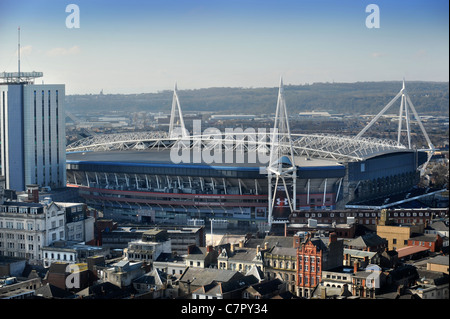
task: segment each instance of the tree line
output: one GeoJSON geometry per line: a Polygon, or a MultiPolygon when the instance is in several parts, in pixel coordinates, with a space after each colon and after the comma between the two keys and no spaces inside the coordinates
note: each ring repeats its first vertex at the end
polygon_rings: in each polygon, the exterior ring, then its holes
{"type": "MultiPolygon", "coordinates": [[[[402,89],[402,81],[387,81],[385,82],[325,83],[318,83],[299,85],[285,85],[284,90],[288,111],[291,115],[304,111],[327,111],[333,114],[376,114],[402,89]]],[[[179,90],[178,93],[183,111],[211,112],[228,114],[233,113],[244,114],[271,114],[275,112],[277,100],[278,88],[246,88],[214,87],[191,90],[179,90]]],[[[70,95],[66,96],[66,107],[70,112],[79,114],[97,112],[119,111],[125,109],[129,112],[170,112],[173,92],[169,90],[153,93],[131,94],[102,94],[70,95]]],[[[449,82],[432,82],[416,81],[406,83],[406,88],[416,109],[420,113],[430,115],[449,115],[449,82]]],[[[398,113],[398,107],[392,106],[390,113],[398,113]]]]}

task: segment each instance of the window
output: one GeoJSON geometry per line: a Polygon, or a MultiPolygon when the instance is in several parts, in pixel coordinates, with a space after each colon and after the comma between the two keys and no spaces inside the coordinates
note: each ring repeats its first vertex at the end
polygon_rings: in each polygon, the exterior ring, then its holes
{"type": "Polygon", "coordinates": [[[397,244],[397,239],[395,237],[393,240],[393,244],[397,244]]]}

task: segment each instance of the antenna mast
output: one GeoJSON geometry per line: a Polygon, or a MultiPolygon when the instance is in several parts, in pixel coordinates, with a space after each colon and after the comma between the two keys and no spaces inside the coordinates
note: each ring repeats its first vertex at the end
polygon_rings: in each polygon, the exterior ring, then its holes
{"type": "Polygon", "coordinates": [[[20,64],[20,25],[18,28],[18,81],[20,84],[21,79],[20,64]]]}

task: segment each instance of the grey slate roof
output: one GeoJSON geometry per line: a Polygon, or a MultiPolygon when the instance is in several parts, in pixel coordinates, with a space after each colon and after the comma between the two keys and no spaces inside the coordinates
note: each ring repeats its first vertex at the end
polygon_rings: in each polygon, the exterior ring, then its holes
{"type": "Polygon", "coordinates": [[[179,281],[183,283],[188,283],[188,279],[191,282],[196,286],[200,286],[209,284],[214,281],[219,282],[226,282],[233,279],[236,279],[244,275],[237,271],[227,270],[223,270],[212,268],[191,268],[189,267],[183,274],[180,278],[179,281]]]}
{"type": "Polygon", "coordinates": [[[449,227],[443,222],[441,221],[437,221],[437,222],[430,223],[426,229],[430,229],[440,231],[449,231],[449,227]]]}
{"type": "Polygon", "coordinates": [[[70,292],[65,290],[48,283],[47,284],[43,286],[36,289],[35,291],[35,295],[44,297],[45,298],[67,298],[73,296],[75,296],[70,292]]]}
{"type": "Polygon", "coordinates": [[[385,240],[376,234],[374,233],[370,233],[365,235],[356,238],[348,242],[348,245],[353,247],[364,248],[376,246],[386,243],[386,240],[385,240]]]}

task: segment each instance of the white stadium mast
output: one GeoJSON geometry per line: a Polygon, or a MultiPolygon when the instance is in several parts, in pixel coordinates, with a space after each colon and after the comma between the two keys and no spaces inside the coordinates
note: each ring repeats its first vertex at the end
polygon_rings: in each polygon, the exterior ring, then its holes
{"type": "Polygon", "coordinates": [[[171,113],[169,131],[169,137],[177,137],[175,136],[187,137],[187,132],[185,126],[182,112],[179,100],[177,93],[177,84],[175,83],[173,96],[171,113]]]}
{"type": "Polygon", "coordinates": [[[289,124],[284,94],[283,82],[281,77],[280,82],[277,105],[275,117],[274,128],[271,138],[270,147],[270,155],[269,166],[267,167],[268,179],[268,199],[269,203],[268,207],[269,211],[268,218],[269,227],[274,222],[273,213],[275,201],[275,197],[277,193],[278,187],[283,187],[285,192],[286,196],[291,212],[296,209],[296,168],[294,158],[294,151],[289,124]],[[275,179],[275,185],[272,184],[275,179]],[[282,185],[279,184],[281,180],[282,185]]]}
{"type": "Polygon", "coordinates": [[[406,90],[405,85],[405,81],[403,80],[402,88],[398,94],[370,121],[367,126],[362,129],[354,138],[359,139],[385,112],[401,97],[400,107],[398,120],[397,145],[400,146],[401,144],[401,140],[402,132],[406,132],[402,128],[403,118],[406,124],[407,145],[408,149],[412,148],[411,142],[410,115],[411,110],[427,142],[429,149],[425,150],[428,152],[428,158],[427,162],[423,166],[421,172],[423,175],[424,170],[435,151],[434,145],[432,144],[419,116],[406,90]]]}

